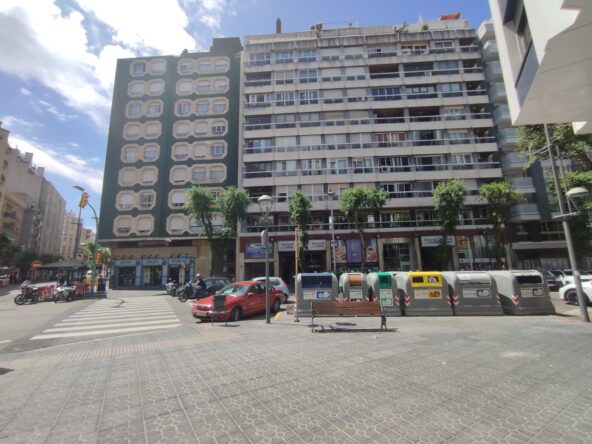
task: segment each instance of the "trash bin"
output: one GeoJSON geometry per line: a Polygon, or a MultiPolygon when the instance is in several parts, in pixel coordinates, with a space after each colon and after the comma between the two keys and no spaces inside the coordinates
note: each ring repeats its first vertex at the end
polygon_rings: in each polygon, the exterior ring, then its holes
{"type": "Polygon", "coordinates": [[[441,272],[431,271],[433,272],[396,272],[395,277],[401,300],[401,305],[404,316],[442,316],[453,315],[451,304],[448,295],[448,290],[446,281],[441,272]]]}
{"type": "Polygon", "coordinates": [[[471,271],[464,271],[462,272],[442,272],[447,284],[454,314],[459,316],[466,315],[503,315],[503,311],[497,295],[497,288],[494,280],[487,272],[471,271]]]}
{"type": "Polygon", "coordinates": [[[324,301],[331,302],[335,300],[338,294],[337,287],[337,277],[332,273],[299,273],[296,278],[295,290],[297,298],[297,310],[299,315],[306,315],[310,316],[312,313],[312,301],[324,301]]]}
{"type": "Polygon", "coordinates": [[[542,274],[535,270],[511,270],[509,271],[488,271],[489,275],[495,280],[504,314],[513,315],[540,315],[555,314],[555,310],[550,297],[549,291],[542,274]]]}
{"type": "Polygon", "coordinates": [[[363,273],[343,273],[339,279],[339,296],[345,301],[356,302],[360,302],[365,300],[369,300],[368,295],[368,291],[365,278],[363,273]]]}
{"type": "Polygon", "coordinates": [[[392,273],[388,272],[374,272],[366,275],[366,280],[368,291],[369,300],[378,300],[386,316],[401,316],[400,300],[396,281],[392,273]]]}

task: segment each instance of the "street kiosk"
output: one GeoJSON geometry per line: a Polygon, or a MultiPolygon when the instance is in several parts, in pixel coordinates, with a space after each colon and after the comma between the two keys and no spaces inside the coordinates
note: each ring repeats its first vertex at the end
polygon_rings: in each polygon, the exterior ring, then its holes
{"type": "Polygon", "coordinates": [[[504,314],[513,315],[540,315],[555,314],[555,310],[550,297],[549,291],[542,274],[535,270],[517,270],[505,271],[489,271],[489,275],[495,280],[504,314]]]}
{"type": "Polygon", "coordinates": [[[448,290],[446,281],[441,272],[433,271],[427,272],[396,272],[395,277],[401,300],[401,305],[404,315],[409,316],[441,316],[454,315],[448,297],[448,290]]]}
{"type": "Polygon", "coordinates": [[[339,279],[339,296],[343,301],[356,302],[368,301],[368,291],[364,274],[355,272],[356,273],[343,273],[339,279]]]}
{"type": "Polygon", "coordinates": [[[374,272],[366,275],[366,280],[368,291],[368,295],[370,300],[379,302],[386,316],[401,316],[400,300],[396,280],[392,272],[374,272]]]}
{"type": "Polygon", "coordinates": [[[301,273],[297,275],[295,288],[297,299],[297,310],[299,315],[311,315],[312,311],[312,301],[317,301],[331,303],[337,298],[338,292],[336,276],[332,273],[301,273]]]}
{"type": "Polygon", "coordinates": [[[464,271],[462,272],[441,272],[447,283],[454,314],[458,316],[467,315],[503,315],[503,311],[497,295],[497,288],[494,280],[487,272],[477,271],[464,271]]]}

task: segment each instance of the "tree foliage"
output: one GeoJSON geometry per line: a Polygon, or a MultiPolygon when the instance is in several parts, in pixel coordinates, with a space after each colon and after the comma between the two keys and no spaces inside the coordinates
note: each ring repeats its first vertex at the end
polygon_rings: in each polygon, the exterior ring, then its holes
{"type": "Polygon", "coordinates": [[[439,183],[434,192],[433,197],[435,209],[437,215],[443,228],[443,233],[441,245],[442,252],[441,256],[441,268],[444,269],[449,265],[451,250],[447,242],[448,236],[453,235],[459,220],[459,216],[462,212],[465,206],[465,201],[467,193],[466,187],[462,181],[455,179],[439,183]]]}
{"type": "Polygon", "coordinates": [[[229,239],[235,239],[237,235],[237,228],[238,222],[246,216],[247,208],[251,203],[250,194],[245,190],[232,186],[225,189],[218,197],[215,201],[214,206],[217,207],[222,214],[224,219],[224,225],[221,233],[224,238],[229,239]]]}
{"type": "Polygon", "coordinates": [[[193,215],[204,229],[205,236],[211,244],[214,237],[214,227],[213,222],[214,214],[216,211],[216,198],[208,188],[200,186],[193,186],[186,191],[186,209],[189,214],[193,215]]]}
{"type": "MultiPolygon", "coordinates": [[[[560,156],[564,158],[571,159],[575,166],[587,170],[592,170],[592,160],[589,156],[592,145],[592,135],[588,134],[584,135],[575,135],[571,123],[563,123],[559,124],[548,124],[551,143],[557,144],[560,156]]],[[[540,159],[541,160],[548,159],[548,151],[543,149],[547,144],[544,129],[544,125],[535,125],[521,126],[517,128],[518,138],[517,146],[520,153],[528,157],[532,160],[540,159]]]]}
{"type": "Polygon", "coordinates": [[[362,273],[365,269],[366,247],[364,237],[364,225],[367,220],[367,215],[372,213],[378,218],[378,213],[385,205],[388,197],[388,193],[382,189],[354,187],[346,190],[341,194],[341,210],[348,220],[354,223],[359,234],[362,247],[362,273]]]}
{"type": "Polygon", "coordinates": [[[289,199],[290,222],[300,227],[299,249],[300,269],[303,270],[304,260],[302,252],[307,249],[308,241],[308,225],[310,224],[312,203],[310,198],[306,196],[300,191],[296,191],[289,199]]]}
{"type": "Polygon", "coordinates": [[[501,264],[501,259],[504,248],[502,229],[502,225],[509,216],[510,210],[512,206],[524,200],[524,197],[511,185],[507,182],[494,182],[482,184],[479,189],[479,194],[488,201],[488,219],[494,228],[496,241],[495,253],[498,265],[501,264]]]}

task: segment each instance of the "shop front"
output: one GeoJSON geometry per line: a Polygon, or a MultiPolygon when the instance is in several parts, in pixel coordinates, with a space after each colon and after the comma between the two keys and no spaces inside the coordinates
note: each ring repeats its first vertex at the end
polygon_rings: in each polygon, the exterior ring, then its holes
{"type": "Polygon", "coordinates": [[[374,272],[379,271],[379,262],[377,238],[365,239],[365,251],[363,251],[362,244],[360,239],[340,239],[336,240],[335,252],[336,258],[337,273],[340,274],[344,272],[359,272],[362,268],[362,258],[365,254],[365,272],[374,272]]]}
{"type": "MultiPolygon", "coordinates": [[[[328,242],[324,239],[309,239],[306,250],[303,253],[303,269],[298,272],[324,272],[330,270],[330,257],[327,252],[328,248],[328,242]]],[[[293,284],[295,272],[295,240],[282,240],[277,242],[279,272],[279,276],[290,285],[293,284]]]]}
{"type": "Polygon", "coordinates": [[[141,286],[158,286],[166,284],[166,279],[163,279],[163,267],[165,260],[158,258],[153,258],[149,259],[142,259],[142,279],[141,286]]]}
{"type": "Polygon", "coordinates": [[[136,286],[136,274],[141,273],[139,259],[117,259],[112,262],[112,269],[110,279],[112,287],[132,287],[136,286]]]}
{"type": "MultiPolygon", "coordinates": [[[[252,242],[245,245],[244,256],[244,279],[250,279],[256,277],[265,275],[265,247],[263,243],[252,242]]],[[[270,267],[270,275],[274,275],[273,252],[273,244],[271,244],[271,249],[269,253],[270,267]]]]}

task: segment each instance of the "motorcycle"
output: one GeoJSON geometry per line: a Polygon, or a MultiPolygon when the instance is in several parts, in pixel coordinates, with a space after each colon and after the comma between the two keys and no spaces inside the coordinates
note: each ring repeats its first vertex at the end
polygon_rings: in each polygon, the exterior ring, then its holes
{"type": "Polygon", "coordinates": [[[178,297],[179,301],[184,302],[188,299],[200,299],[209,295],[208,290],[201,287],[194,287],[192,282],[188,282],[181,290],[178,297]]]}
{"type": "Polygon", "coordinates": [[[56,303],[61,301],[70,302],[73,300],[75,293],[75,287],[67,284],[65,284],[58,287],[54,296],[54,302],[56,303]]]}
{"type": "Polygon", "coordinates": [[[177,296],[177,290],[182,285],[174,281],[172,281],[167,283],[165,287],[166,289],[166,294],[175,297],[177,296]]]}
{"type": "Polygon", "coordinates": [[[14,298],[14,302],[18,305],[22,305],[29,301],[34,304],[38,302],[39,298],[39,288],[36,287],[25,281],[21,286],[21,293],[14,298]]]}

